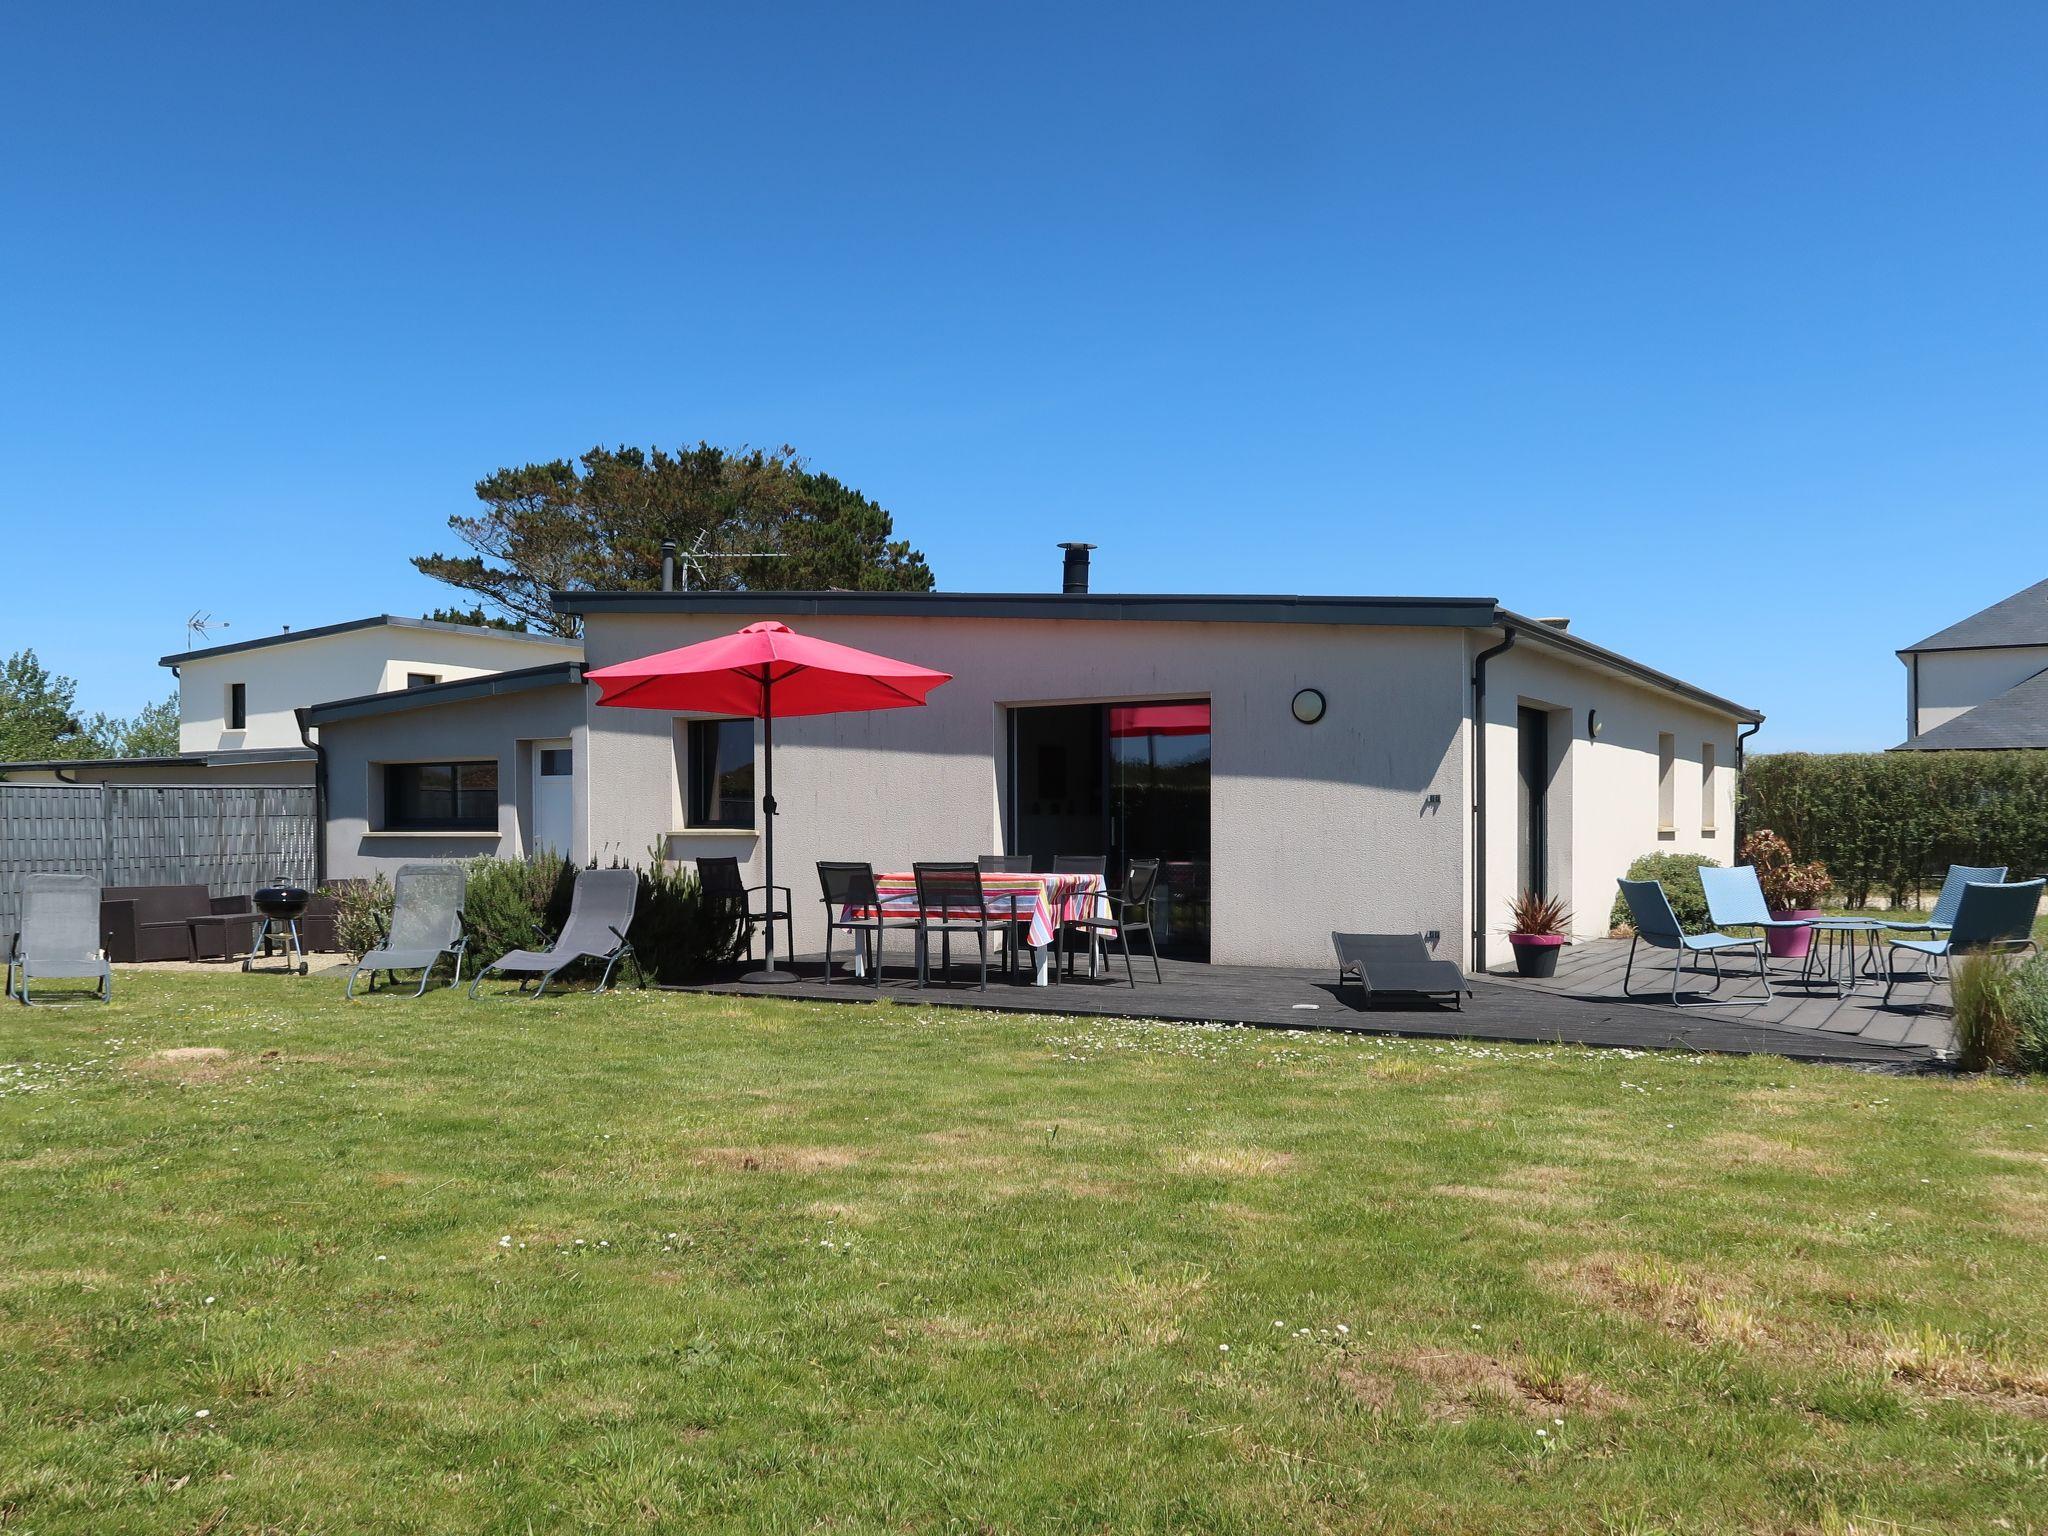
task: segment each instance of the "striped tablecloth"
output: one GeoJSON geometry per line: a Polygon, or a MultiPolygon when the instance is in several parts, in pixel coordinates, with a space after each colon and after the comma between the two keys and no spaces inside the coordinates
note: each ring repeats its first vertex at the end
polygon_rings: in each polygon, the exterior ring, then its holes
{"type": "MultiPolygon", "coordinates": [[[[1109,916],[1104,877],[1091,874],[1006,873],[983,873],[982,886],[991,919],[1009,919],[1015,897],[1015,917],[1028,923],[1027,943],[1040,948],[1053,944],[1062,921],[1088,916],[1109,916]]],[[[876,886],[887,919],[940,915],[920,913],[914,873],[877,873],[876,886]]],[[[844,915],[849,919],[871,917],[873,913],[848,906],[844,915]]]]}

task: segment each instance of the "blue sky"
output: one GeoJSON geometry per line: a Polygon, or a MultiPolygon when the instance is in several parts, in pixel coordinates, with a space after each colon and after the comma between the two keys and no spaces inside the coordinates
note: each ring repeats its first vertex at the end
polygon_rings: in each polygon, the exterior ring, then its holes
{"type": "Polygon", "coordinates": [[[1766,710],[1759,748],[1881,748],[1903,733],[1902,645],[2048,574],[2048,204],[2047,11],[2037,5],[1625,5],[1282,6],[12,7],[0,28],[10,82],[0,102],[1,651],[27,645],[80,680],[87,707],[128,711],[162,692],[186,613],[210,609],[236,638],[382,611],[418,613],[454,595],[410,571],[490,469],[613,443],[785,443],[885,503],[951,589],[1042,589],[1057,580],[1057,539],[1094,540],[1097,589],[1489,594],[1766,710]]]}

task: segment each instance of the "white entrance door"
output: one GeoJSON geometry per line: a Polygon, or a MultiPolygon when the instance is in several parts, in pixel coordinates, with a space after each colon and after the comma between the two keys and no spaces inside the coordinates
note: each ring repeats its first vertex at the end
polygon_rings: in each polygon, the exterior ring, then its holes
{"type": "Polygon", "coordinates": [[[573,840],[573,754],[570,740],[537,741],[533,745],[533,850],[550,849],[565,856],[571,855],[573,840]]]}

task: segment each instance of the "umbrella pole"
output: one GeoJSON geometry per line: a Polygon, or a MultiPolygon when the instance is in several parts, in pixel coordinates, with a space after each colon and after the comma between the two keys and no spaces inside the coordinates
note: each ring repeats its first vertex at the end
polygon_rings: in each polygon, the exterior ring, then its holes
{"type": "Polygon", "coordinates": [[[789,984],[799,979],[795,973],[778,969],[776,964],[774,908],[776,903],[776,889],[774,881],[774,826],[776,807],[773,791],[773,742],[772,683],[763,670],[762,691],[764,790],[762,805],[764,817],[764,853],[766,909],[770,915],[766,924],[765,966],[762,970],[748,973],[742,978],[745,982],[760,984],[789,984]]]}

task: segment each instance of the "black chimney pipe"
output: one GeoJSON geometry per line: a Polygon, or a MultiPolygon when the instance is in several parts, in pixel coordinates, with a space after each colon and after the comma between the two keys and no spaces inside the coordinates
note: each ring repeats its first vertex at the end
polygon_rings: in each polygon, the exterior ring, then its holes
{"type": "Polygon", "coordinates": [[[1082,542],[1063,542],[1058,546],[1064,550],[1062,594],[1086,594],[1089,590],[1090,551],[1097,546],[1082,542]]]}

